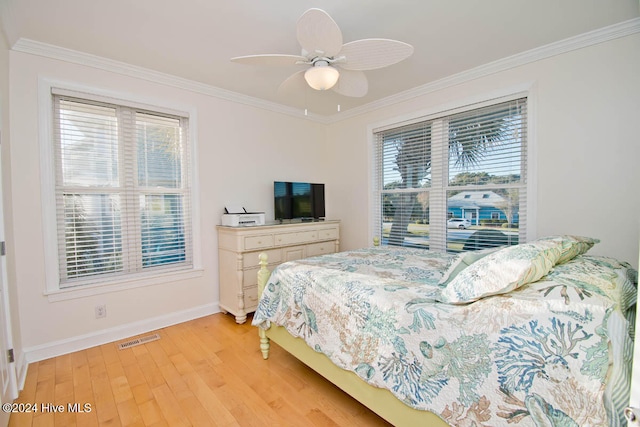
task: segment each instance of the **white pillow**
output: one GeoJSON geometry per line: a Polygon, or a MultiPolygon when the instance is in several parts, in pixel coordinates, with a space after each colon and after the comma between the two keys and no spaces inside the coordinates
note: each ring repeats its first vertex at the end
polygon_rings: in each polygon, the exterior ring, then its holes
{"type": "Polygon", "coordinates": [[[581,255],[585,253],[595,245],[593,244],[600,243],[599,239],[588,237],[572,235],[558,235],[554,236],[549,236],[538,239],[537,241],[548,240],[556,240],[562,243],[560,257],[556,264],[562,264],[567,262],[579,255],[581,255]]]}
{"type": "Polygon", "coordinates": [[[560,258],[562,242],[558,240],[540,240],[532,242],[507,247],[490,254],[479,260],[463,270],[440,291],[438,300],[445,303],[458,304],[469,303],[488,296],[507,293],[521,286],[538,280],[549,272],[560,258]]]}
{"type": "Polygon", "coordinates": [[[451,281],[462,271],[475,262],[496,251],[503,247],[495,247],[476,251],[468,251],[459,253],[443,275],[438,284],[438,285],[442,287],[446,285],[451,281]]]}

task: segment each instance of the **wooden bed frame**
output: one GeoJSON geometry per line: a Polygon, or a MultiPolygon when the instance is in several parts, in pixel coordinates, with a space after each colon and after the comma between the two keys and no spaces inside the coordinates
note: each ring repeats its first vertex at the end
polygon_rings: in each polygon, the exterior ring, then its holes
{"type": "MultiPolygon", "coordinates": [[[[284,327],[278,326],[273,326],[267,330],[259,328],[260,346],[264,360],[269,357],[270,339],[301,361],[347,393],[381,417],[395,426],[419,426],[448,427],[447,423],[434,413],[415,409],[403,403],[387,390],[369,385],[354,373],[340,368],[335,365],[323,354],[315,351],[305,343],[303,339],[292,337],[284,327]]],[[[261,266],[258,275],[258,296],[260,297],[270,275],[267,265],[267,253],[262,253],[259,257],[261,266]]]]}

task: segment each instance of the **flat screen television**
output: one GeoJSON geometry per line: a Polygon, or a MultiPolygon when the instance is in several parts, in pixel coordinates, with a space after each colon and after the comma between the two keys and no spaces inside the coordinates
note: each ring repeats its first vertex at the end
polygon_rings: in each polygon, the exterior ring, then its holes
{"type": "Polygon", "coordinates": [[[274,181],[274,215],[276,220],[290,220],[294,219],[307,220],[317,220],[325,217],[325,209],[324,184],[301,182],[294,182],[274,181]]]}

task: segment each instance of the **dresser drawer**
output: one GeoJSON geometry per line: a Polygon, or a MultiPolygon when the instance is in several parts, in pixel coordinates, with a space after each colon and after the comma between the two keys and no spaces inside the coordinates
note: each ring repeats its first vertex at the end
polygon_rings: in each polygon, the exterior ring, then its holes
{"type": "Polygon", "coordinates": [[[243,291],[246,296],[247,289],[253,287],[257,286],[257,274],[259,270],[259,266],[245,270],[243,273],[243,278],[242,283],[243,291]]]}
{"type": "Polygon", "coordinates": [[[334,253],[336,244],[332,241],[327,241],[329,242],[324,242],[306,245],[306,255],[310,257],[315,256],[326,254],[334,253]]]}
{"type": "Polygon", "coordinates": [[[258,303],[258,294],[257,285],[252,287],[244,289],[244,308],[247,313],[255,311],[257,307],[258,303]]]}
{"type": "Polygon", "coordinates": [[[243,265],[243,269],[259,266],[259,255],[262,253],[266,253],[268,257],[267,259],[269,265],[278,264],[282,262],[282,249],[270,249],[268,250],[245,253],[242,256],[243,265]]]}
{"type": "Polygon", "coordinates": [[[293,246],[289,247],[282,248],[283,258],[283,262],[291,261],[301,259],[305,257],[305,246],[293,246]]]}
{"type": "Polygon", "coordinates": [[[318,231],[318,240],[334,240],[338,238],[339,233],[337,228],[329,228],[325,229],[322,229],[318,231]]]}
{"type": "Polygon", "coordinates": [[[273,235],[260,235],[256,236],[246,236],[244,239],[244,250],[251,250],[267,248],[274,246],[274,242],[273,235]]]}
{"type": "Polygon", "coordinates": [[[275,243],[277,246],[286,245],[290,245],[299,244],[303,243],[316,241],[318,237],[318,232],[315,230],[311,231],[300,232],[288,233],[275,234],[275,243]]]}

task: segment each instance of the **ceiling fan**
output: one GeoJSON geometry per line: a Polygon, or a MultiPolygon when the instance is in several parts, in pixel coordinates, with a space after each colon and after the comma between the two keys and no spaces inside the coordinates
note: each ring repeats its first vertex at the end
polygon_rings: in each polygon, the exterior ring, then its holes
{"type": "Polygon", "coordinates": [[[256,65],[272,65],[276,66],[307,65],[306,69],[293,74],[280,85],[280,89],[287,87],[294,87],[305,81],[312,88],[318,90],[332,89],[339,94],[352,97],[361,97],[367,94],[368,88],[367,76],[362,71],[377,69],[392,65],[405,59],[413,53],[413,47],[409,44],[395,40],[375,38],[358,40],[343,44],[342,33],[335,21],[322,9],[313,8],[306,11],[297,21],[297,39],[302,48],[301,55],[273,54],[263,54],[234,57],[230,60],[237,63],[256,65]]]}

